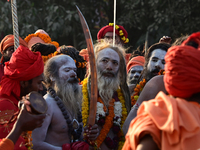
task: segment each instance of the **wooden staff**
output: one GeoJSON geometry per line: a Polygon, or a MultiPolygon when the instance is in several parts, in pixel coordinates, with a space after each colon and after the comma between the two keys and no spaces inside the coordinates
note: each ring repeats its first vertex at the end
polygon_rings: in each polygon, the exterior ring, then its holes
{"type": "Polygon", "coordinates": [[[18,25],[17,10],[16,0],[11,0],[12,15],[12,20],[13,28],[14,42],[14,50],[16,50],[19,46],[19,38],[18,25]]]}

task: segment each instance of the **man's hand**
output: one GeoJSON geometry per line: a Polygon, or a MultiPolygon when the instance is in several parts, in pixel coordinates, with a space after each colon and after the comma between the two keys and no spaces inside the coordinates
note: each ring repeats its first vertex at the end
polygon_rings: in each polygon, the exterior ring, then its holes
{"type": "Polygon", "coordinates": [[[167,36],[163,36],[159,41],[159,43],[163,42],[168,44],[172,44],[171,43],[172,40],[171,37],[167,36]]]}
{"type": "Polygon", "coordinates": [[[36,128],[41,127],[45,117],[46,117],[46,114],[38,114],[40,115],[31,114],[30,102],[26,100],[23,103],[22,108],[18,116],[15,126],[21,129],[21,131],[31,131],[35,129],[36,128]]]}
{"type": "Polygon", "coordinates": [[[94,126],[89,127],[85,127],[84,130],[84,138],[89,140],[90,141],[95,141],[97,138],[99,134],[99,132],[98,125],[96,124],[92,125],[94,126]]]}

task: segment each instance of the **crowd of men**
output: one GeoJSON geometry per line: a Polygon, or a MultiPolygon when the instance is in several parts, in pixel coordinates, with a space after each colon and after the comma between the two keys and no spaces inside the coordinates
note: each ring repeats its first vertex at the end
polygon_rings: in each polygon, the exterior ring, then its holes
{"type": "Polygon", "coordinates": [[[189,36],[179,38],[171,45],[172,39],[167,36],[163,36],[158,43],[151,45],[147,51],[137,49],[131,54],[126,53],[125,48],[125,44],[129,42],[128,34],[122,25],[115,25],[115,45],[113,45],[113,23],[111,23],[101,28],[97,35],[98,40],[94,47],[95,62],[96,66],[90,66],[88,57],[87,48],[79,52],[75,47],[63,45],[60,47],[58,42],[52,41],[48,33],[40,29],[23,39],[19,37],[19,42],[20,46],[14,51],[14,35],[8,35],[3,38],[0,44],[0,52],[2,53],[0,71],[0,150],[24,150],[28,149],[43,150],[86,150],[91,149],[114,150],[121,149],[125,150],[170,149],[178,150],[187,149],[195,150],[200,149],[200,143],[198,142],[200,137],[200,68],[200,32],[194,33],[189,36]],[[92,101],[91,94],[92,77],[93,72],[90,71],[90,67],[96,67],[98,96],[95,108],[90,107],[92,101]],[[31,100],[30,93],[34,91],[40,94],[41,99],[33,98],[31,100]],[[90,115],[95,116],[95,124],[89,124],[90,115]],[[44,110],[44,113],[39,113],[35,108],[40,107],[44,110]],[[90,109],[96,110],[96,114],[90,114],[90,109]],[[41,105],[43,99],[47,107],[41,105]]]}

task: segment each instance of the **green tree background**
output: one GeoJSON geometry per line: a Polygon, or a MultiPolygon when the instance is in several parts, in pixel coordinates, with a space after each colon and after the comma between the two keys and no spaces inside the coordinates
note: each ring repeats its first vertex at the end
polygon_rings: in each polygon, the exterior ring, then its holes
{"type": "MultiPolygon", "coordinates": [[[[73,45],[79,50],[86,48],[86,45],[83,32],[75,5],[79,7],[86,19],[92,35],[94,43],[95,43],[99,29],[104,26],[113,21],[113,0],[44,0],[17,0],[17,4],[19,25],[19,33],[22,38],[25,38],[28,34],[32,34],[38,29],[44,29],[50,36],[53,40],[59,42],[60,45],[73,45]]],[[[145,37],[148,30],[149,32],[149,45],[159,41],[160,38],[164,35],[170,36],[174,40],[182,35],[190,34],[199,31],[200,23],[200,0],[124,0],[117,0],[117,8],[116,23],[125,27],[128,32],[130,42],[125,46],[130,47],[130,51],[145,42],[145,37]]],[[[0,0],[0,40],[7,34],[12,34],[12,22],[10,1],[5,0],[0,0]]]]}

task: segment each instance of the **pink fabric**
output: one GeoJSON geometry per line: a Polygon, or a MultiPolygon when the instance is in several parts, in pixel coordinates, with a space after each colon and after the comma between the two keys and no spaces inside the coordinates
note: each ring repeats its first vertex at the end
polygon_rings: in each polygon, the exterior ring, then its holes
{"type": "Polygon", "coordinates": [[[165,150],[197,150],[200,146],[199,138],[200,136],[200,105],[195,102],[189,102],[183,99],[177,98],[173,98],[166,95],[162,92],[161,92],[156,96],[155,100],[151,100],[146,102],[143,102],[139,109],[138,108],[137,116],[130,124],[128,132],[126,136],[126,141],[123,147],[123,150],[136,150],[141,138],[146,134],[150,134],[160,149],[165,150]]]}

